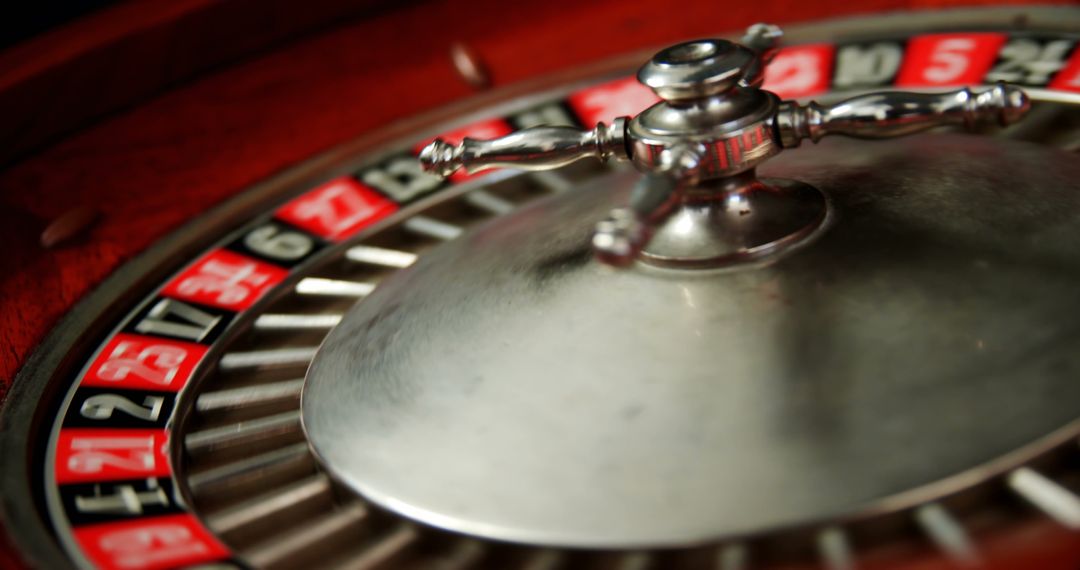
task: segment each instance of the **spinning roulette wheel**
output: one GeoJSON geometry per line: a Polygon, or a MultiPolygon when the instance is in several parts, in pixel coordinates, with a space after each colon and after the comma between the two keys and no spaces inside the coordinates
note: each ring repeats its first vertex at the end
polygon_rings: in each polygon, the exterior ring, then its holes
{"type": "MultiPolygon", "coordinates": [[[[867,13],[919,5],[878,1],[845,8],[795,7],[772,1],[723,13],[705,3],[662,9],[637,1],[576,7],[579,18],[535,3],[496,19],[496,4],[367,5],[359,11],[330,2],[260,38],[229,66],[214,53],[183,65],[205,74],[177,87],[162,79],[145,100],[123,80],[115,95],[9,138],[5,172],[5,386],[0,441],[4,567],[201,568],[1076,568],[1080,563],[1080,381],[1075,320],[1080,262],[1080,11],[1059,7],[1007,7],[867,13]],[[465,79],[485,83],[476,52],[506,85],[469,97],[465,79]],[[458,78],[446,47],[472,32],[474,54],[457,47],[458,78]],[[34,216],[58,217],[44,231],[34,216]]],[[[193,3],[180,15],[124,5],[89,16],[108,30],[147,17],[101,45],[244,24],[235,13],[193,3]]],[[[13,98],[21,83],[11,80],[6,93],[22,110],[47,109],[50,102],[13,98]]],[[[71,58],[73,69],[96,70],[89,49],[71,58]]]]}

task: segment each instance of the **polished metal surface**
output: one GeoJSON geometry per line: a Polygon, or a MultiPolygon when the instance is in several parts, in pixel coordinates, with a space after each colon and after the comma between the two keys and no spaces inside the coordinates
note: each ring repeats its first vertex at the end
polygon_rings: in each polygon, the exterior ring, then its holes
{"type": "Polygon", "coordinates": [[[624,118],[618,118],[609,126],[601,122],[593,130],[585,131],[569,127],[555,127],[551,126],[535,127],[491,140],[481,140],[466,138],[456,146],[438,138],[422,149],[419,158],[425,169],[445,177],[462,168],[471,173],[489,169],[509,167],[524,170],[544,170],[557,168],[587,157],[593,157],[601,160],[629,158],[624,138],[626,127],[624,118]]]}
{"type": "Polygon", "coordinates": [[[744,74],[741,82],[742,86],[758,88],[763,84],[765,68],[772,61],[779,49],[784,33],[777,25],[758,23],[749,26],[739,43],[757,54],[750,68],[744,74]]]}
{"type": "Polygon", "coordinates": [[[1068,424],[1080,414],[1080,330],[1072,317],[1080,311],[1080,188],[1080,165],[1067,154],[1023,143],[937,134],[870,145],[838,139],[776,160],[764,174],[786,178],[797,173],[829,196],[836,219],[818,239],[791,256],[723,271],[670,271],[642,265],[616,272],[595,261],[589,250],[590,223],[613,200],[625,200],[635,175],[624,173],[515,211],[433,251],[358,304],[328,337],[309,370],[302,398],[304,428],[325,468],[351,489],[385,508],[432,525],[492,538],[562,546],[631,547],[680,545],[920,503],[992,474],[987,464],[1068,424]]]}
{"type": "Polygon", "coordinates": [[[737,86],[743,78],[745,68],[751,65],[756,58],[755,52],[748,48],[725,40],[704,39],[681,43],[661,50],[642,66],[637,75],[638,81],[654,90],[662,99],[670,102],[695,100],[726,92],[737,86]]]}
{"type": "Polygon", "coordinates": [[[775,119],[778,133],[784,148],[797,147],[803,138],[816,142],[826,135],[840,135],[875,139],[909,135],[935,127],[947,125],[961,126],[973,130],[987,123],[997,123],[1003,126],[1015,123],[1029,111],[1030,103],[1024,92],[1016,87],[1001,84],[977,93],[965,88],[940,94],[899,92],[875,93],[851,98],[832,105],[824,106],[813,103],[803,106],[793,102],[784,102],[775,119]]]}
{"type": "MultiPolygon", "coordinates": [[[[1020,467],[1010,472],[1008,478],[1009,490],[984,496],[976,510],[961,509],[952,511],[958,522],[968,528],[977,545],[982,545],[986,533],[985,516],[987,509],[1001,514],[1001,509],[1007,509],[1007,515],[1017,517],[1004,523],[1004,528],[995,532],[1007,537],[1029,537],[1026,524],[1033,522],[1043,527],[1060,524],[1074,530],[1080,528],[1080,499],[1077,495],[1075,461],[1071,461],[1072,471],[1063,471],[1056,465],[1047,465],[1042,461],[1032,461],[1029,467],[1020,467]],[[1017,503],[1030,500],[1030,507],[1017,503]]],[[[809,26],[799,39],[800,29],[794,32],[794,43],[816,43],[838,37],[883,39],[897,38],[914,30],[921,32],[932,30],[972,30],[980,28],[986,31],[1009,33],[1019,26],[1026,30],[1020,34],[1045,33],[1050,27],[1048,22],[1053,22],[1053,28],[1070,34],[1079,27],[1075,27],[1076,12],[1041,13],[1037,18],[1026,12],[1022,16],[1014,9],[972,15],[951,11],[927,13],[898,13],[872,19],[847,20],[809,26]],[[1070,27],[1068,17],[1072,18],[1074,25],[1070,27]]],[[[72,331],[90,331],[91,316],[103,318],[97,311],[102,310],[100,302],[89,308],[83,302],[79,319],[66,321],[62,328],[66,341],[46,345],[41,352],[47,352],[53,355],[24,369],[13,388],[4,417],[10,420],[0,435],[0,444],[4,449],[4,457],[17,457],[26,456],[20,446],[25,433],[40,433],[37,422],[24,412],[27,403],[49,402],[52,398],[38,396],[39,390],[37,386],[53,388],[52,384],[46,383],[46,374],[51,373],[55,362],[70,358],[67,342],[74,342],[76,336],[72,331]]],[[[31,511],[23,505],[33,506],[39,495],[26,491],[32,487],[25,483],[23,464],[9,462],[0,477],[6,499],[3,505],[5,518],[12,523],[8,530],[17,531],[18,546],[38,561],[44,560],[42,567],[63,567],[66,559],[58,557],[54,563],[52,554],[60,552],[53,541],[57,531],[50,526],[47,531],[39,511],[31,511]],[[47,545],[44,554],[38,548],[40,544],[47,545]]],[[[335,272],[315,273],[318,277],[306,278],[295,286],[305,296],[304,303],[323,303],[350,302],[369,293],[384,271],[394,271],[384,268],[382,264],[352,263],[341,260],[342,265],[358,272],[347,275],[335,272]]],[[[503,545],[496,542],[462,540],[461,544],[456,543],[427,564],[400,563],[392,566],[410,567],[433,566],[444,568],[475,568],[479,566],[499,568],[534,568],[533,562],[539,557],[515,556],[513,561],[524,560],[529,564],[508,564],[503,545]]],[[[745,549],[736,549],[739,543],[726,543],[721,546],[709,545],[705,557],[710,563],[712,553],[723,550],[723,559],[717,567],[732,570],[765,565],[763,560],[789,548],[790,538],[804,536],[806,530],[772,529],[766,540],[748,542],[745,549]]],[[[190,249],[187,254],[179,253],[174,241],[170,255],[164,255],[159,247],[151,258],[142,255],[138,271],[132,272],[132,266],[125,267],[126,276],[122,280],[111,279],[94,294],[96,299],[111,299],[110,307],[130,303],[130,288],[137,287],[135,277],[143,278],[147,267],[173,267],[199,253],[202,249],[190,249]]],[[[277,480],[265,475],[275,470],[259,468],[259,478],[246,481],[244,487],[252,492],[248,495],[232,490],[206,500],[199,496],[195,496],[194,508],[199,518],[212,524],[216,513],[224,506],[228,507],[220,498],[233,503],[243,498],[245,505],[250,505],[249,499],[260,505],[270,494],[262,495],[268,490],[283,489],[277,480]]],[[[335,507],[321,502],[314,505],[304,504],[299,513],[290,504],[290,512],[283,517],[255,515],[248,510],[249,520],[258,519],[259,532],[251,534],[263,544],[272,545],[284,534],[293,529],[307,526],[312,522],[308,512],[325,514],[335,507]]],[[[1077,150],[1077,122],[1064,120],[1059,114],[1031,130],[1031,118],[1025,119],[1023,127],[1027,132],[1021,134],[1011,129],[1001,134],[1008,137],[1022,137],[1027,140],[1037,140],[1041,144],[1077,150]]],[[[880,554],[873,551],[874,546],[863,540],[865,530],[880,525],[882,518],[871,517],[857,522],[831,520],[851,538],[852,543],[847,555],[847,566],[863,567],[867,564],[874,565],[880,554]]],[[[221,377],[203,387],[215,390],[220,387],[246,385],[251,382],[268,380],[261,366],[238,375],[234,370],[225,371],[221,377]]],[[[555,191],[567,190],[575,184],[562,171],[547,171],[516,177],[523,180],[537,180],[536,189],[545,187],[555,191]]],[[[402,139],[399,151],[408,153],[414,142],[437,132],[448,131],[459,125],[470,123],[481,115],[468,117],[459,113],[455,123],[402,139]]],[[[555,555],[547,558],[549,567],[576,567],[581,564],[581,553],[576,551],[544,550],[543,552],[555,555]]],[[[307,334],[300,338],[284,340],[282,335],[262,335],[250,327],[241,338],[246,342],[254,336],[257,342],[308,344],[314,336],[307,334]]],[[[1074,105],[1080,101],[1080,94],[1036,88],[1026,90],[1034,97],[1054,100],[1074,105]]],[[[898,542],[913,538],[928,548],[934,535],[918,536],[920,529],[912,528],[902,539],[894,536],[883,546],[885,550],[905,552],[905,547],[898,542]]],[[[234,406],[248,419],[254,415],[252,406],[246,395],[241,399],[229,394],[228,416],[215,412],[214,422],[232,417],[234,406]]],[[[620,556],[618,550],[609,555],[587,554],[588,567],[622,568],[608,557],[620,556]],[[597,558],[604,558],[599,564],[597,558]]],[[[219,233],[215,226],[204,219],[196,227],[197,243],[204,248],[207,236],[219,233]]],[[[1071,459],[1080,451],[1075,438],[1062,437],[1062,449],[1057,449],[1053,455],[1065,450],[1071,459]]],[[[350,537],[349,548],[367,548],[358,542],[373,534],[373,528],[362,528],[350,537]]],[[[314,544],[321,565],[328,560],[336,559],[340,551],[314,544]]],[[[666,552],[651,560],[651,567],[673,567],[670,553],[666,552]]],[[[910,516],[919,508],[888,518],[890,523],[899,519],[914,527],[914,519],[910,516]]],[[[193,406],[197,395],[200,402],[207,393],[189,389],[183,399],[193,406]]],[[[539,100],[557,100],[549,94],[546,98],[529,97],[530,101],[515,103],[518,110],[534,105],[539,100]]],[[[349,501],[348,493],[341,493],[335,484],[334,496],[326,499],[336,504],[349,501]]],[[[274,373],[273,378],[292,378],[296,374],[302,374],[307,362],[303,366],[290,369],[288,374],[274,373]]],[[[253,406],[261,414],[279,410],[277,404],[284,400],[275,400],[275,404],[253,406]]],[[[194,472],[181,463],[175,465],[178,470],[177,478],[182,487],[185,474],[194,472]]],[[[510,116],[503,106],[500,110],[483,110],[482,116],[510,116]]],[[[227,535],[218,537],[231,547],[244,549],[244,544],[233,543],[233,537],[227,535]]],[[[404,248],[401,244],[391,241],[377,241],[372,243],[381,247],[404,248]]],[[[299,387],[285,399],[295,401],[294,410],[299,404],[299,387]]],[[[394,528],[385,521],[375,521],[374,529],[394,528]]],[[[183,424],[173,425],[174,433],[182,434],[187,432],[183,424]]],[[[478,184],[470,182],[469,187],[489,188],[488,179],[478,184]]],[[[442,533],[425,529],[428,537],[444,538],[442,533]]],[[[788,565],[804,566],[817,566],[811,560],[788,565]]],[[[335,168],[334,172],[356,172],[357,168],[335,168]]],[[[701,564],[689,563],[678,568],[699,568],[701,564]]],[[[250,208],[254,202],[245,198],[243,208],[250,208]]],[[[213,356],[205,362],[211,368],[217,356],[213,356]]],[[[316,476],[311,473],[299,475],[296,481],[303,481],[303,476],[316,476]]],[[[29,437],[36,447],[41,438],[29,437]]],[[[255,347],[246,346],[230,350],[250,350],[255,347]]],[[[999,481],[975,487],[997,486],[999,481]]],[[[245,210],[245,214],[234,219],[244,217],[254,210],[245,210]]],[[[300,444],[301,456],[307,444],[300,444]]],[[[706,548],[694,547],[695,554],[706,548]]],[[[270,393],[259,393],[260,400],[270,393]]],[[[394,515],[387,515],[393,521],[398,521],[394,515]]],[[[344,154],[357,152],[355,147],[344,154]]],[[[991,558],[987,561],[992,565],[996,560],[991,558]]],[[[434,550],[422,545],[424,551],[434,550]]],[[[202,476],[195,481],[207,481],[202,476]]],[[[564,95],[570,87],[559,92],[564,95]]],[[[196,474],[203,466],[196,466],[196,474]]],[[[380,544],[377,540],[369,544],[380,544]]],[[[293,380],[282,381],[291,384],[293,380]]],[[[340,156],[342,151],[334,151],[340,156]]],[[[370,160],[363,158],[365,164],[370,160]]]]}
{"type": "Polygon", "coordinates": [[[807,185],[804,192],[787,193],[795,202],[770,208],[773,214],[790,211],[793,217],[776,219],[766,232],[735,222],[715,205],[743,200],[758,188],[753,169],[785,148],[796,148],[803,138],[817,142],[823,136],[837,134],[865,138],[888,138],[912,134],[936,126],[960,124],[972,130],[991,119],[1005,126],[1022,118],[1030,107],[1024,91],[1002,84],[978,94],[966,89],[940,94],[893,92],[871,93],[826,107],[814,103],[780,102],[775,94],[761,89],[765,68],[779,47],[782,30],[771,24],[750,25],[740,44],[720,39],[693,40],[662,49],[638,70],[637,80],[654,91],[661,101],[634,117],[619,117],[610,128],[601,123],[590,132],[564,127],[537,127],[487,141],[467,139],[456,146],[437,139],[422,150],[420,157],[425,169],[444,177],[463,167],[470,172],[498,166],[540,170],[563,166],[586,157],[628,159],[642,172],[660,175],[644,179],[651,187],[636,192],[629,207],[615,209],[596,226],[592,246],[601,262],[624,267],[639,259],[673,267],[715,268],[783,251],[817,227],[804,219],[808,204],[815,204],[810,214],[819,220],[825,216],[824,199],[807,185]],[[654,235],[672,235],[671,228],[678,228],[673,239],[653,245],[654,235]],[[763,232],[775,236],[773,242],[758,243],[763,232]],[[732,249],[732,243],[746,242],[749,247],[732,249]],[[699,224],[730,227],[690,227],[699,224]],[[713,239],[730,234],[736,238],[713,239]]]}
{"type": "MultiPolygon", "coordinates": [[[[648,241],[622,260],[613,260],[612,264],[621,265],[637,256],[653,265],[686,268],[698,266],[711,267],[749,261],[779,254],[804,244],[823,229],[828,215],[827,201],[823,194],[811,186],[791,180],[776,179],[752,180],[744,182],[729,179],[718,181],[706,181],[692,191],[713,194],[688,202],[659,221],[650,230],[648,241]],[[714,187],[728,182],[735,182],[730,190],[714,187]]],[[[606,235],[605,228],[599,228],[593,239],[594,247],[599,236],[606,235]]]]}

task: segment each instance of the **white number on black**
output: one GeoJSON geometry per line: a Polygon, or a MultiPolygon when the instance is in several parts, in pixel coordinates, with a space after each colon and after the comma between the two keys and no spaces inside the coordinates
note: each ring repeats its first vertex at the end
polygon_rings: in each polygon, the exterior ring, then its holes
{"type": "Polygon", "coordinates": [[[421,164],[416,158],[403,156],[392,160],[381,166],[364,171],[361,176],[361,180],[366,184],[380,191],[400,203],[405,203],[418,196],[436,189],[442,184],[442,178],[423,171],[421,164]]]}
{"type": "Polygon", "coordinates": [[[110,419],[115,412],[119,411],[135,418],[149,422],[157,421],[161,413],[164,402],[164,398],[160,396],[146,396],[141,406],[122,396],[113,394],[99,394],[88,398],[81,404],[80,413],[85,418],[97,420],[103,420],[110,419]]]}
{"type": "Polygon", "coordinates": [[[152,478],[147,480],[147,490],[137,490],[131,485],[117,485],[111,495],[102,495],[101,485],[95,485],[93,496],[75,496],[75,507],[81,513],[90,514],[139,515],[146,506],[169,506],[169,497],[158,485],[157,481],[152,478]]]}
{"type": "Polygon", "coordinates": [[[1036,85],[1043,85],[1049,82],[1050,78],[1065,65],[1066,58],[1074,45],[1070,40],[1056,40],[1044,43],[1028,38],[1019,38],[1011,41],[1003,47],[999,54],[1000,61],[986,76],[986,82],[1003,81],[1036,85]]]}
{"type": "Polygon", "coordinates": [[[290,261],[302,258],[310,252],[314,246],[314,242],[309,236],[293,231],[284,230],[271,224],[257,228],[246,235],[243,240],[246,247],[259,254],[276,260],[290,261]]]}
{"type": "Polygon", "coordinates": [[[574,122],[565,109],[561,106],[557,104],[548,104],[524,111],[511,117],[511,120],[517,128],[521,129],[539,126],[573,126],[574,122]]]}
{"type": "Polygon", "coordinates": [[[161,299],[135,327],[138,332],[164,335],[196,341],[201,340],[209,334],[220,320],[220,316],[213,315],[182,302],[171,299],[161,299]],[[167,320],[170,316],[176,317],[184,322],[167,320]]]}
{"type": "Polygon", "coordinates": [[[890,82],[897,72],[901,63],[903,54],[900,45],[893,43],[886,43],[882,42],[865,46],[857,45],[850,45],[839,48],[836,61],[836,70],[833,83],[835,87],[841,88],[860,87],[882,85],[890,82]]]}

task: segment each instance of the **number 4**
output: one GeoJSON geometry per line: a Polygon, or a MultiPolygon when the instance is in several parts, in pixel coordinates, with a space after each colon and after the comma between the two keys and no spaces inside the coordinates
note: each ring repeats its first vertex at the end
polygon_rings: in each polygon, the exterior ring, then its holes
{"type": "Polygon", "coordinates": [[[1044,43],[1028,38],[1021,38],[1012,41],[1002,49],[1000,55],[1001,61],[986,77],[986,81],[1004,81],[1022,83],[1033,85],[1044,85],[1049,81],[1051,76],[1064,67],[1065,59],[1072,48],[1073,42],[1069,40],[1055,40],[1044,43]]]}

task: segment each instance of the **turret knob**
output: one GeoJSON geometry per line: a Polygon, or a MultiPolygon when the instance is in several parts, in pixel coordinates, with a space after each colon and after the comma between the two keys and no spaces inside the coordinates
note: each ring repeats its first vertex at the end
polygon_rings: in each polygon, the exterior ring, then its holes
{"type": "Polygon", "coordinates": [[[419,156],[426,169],[445,177],[462,166],[471,172],[499,166],[534,170],[554,168],[585,157],[629,161],[648,176],[642,179],[629,208],[621,208],[599,224],[592,244],[602,261],[622,266],[639,259],[656,264],[680,267],[711,267],[781,251],[809,236],[826,220],[827,202],[818,190],[798,182],[758,180],[753,172],[757,165],[787,148],[835,134],[865,138],[886,138],[907,135],[941,125],[958,125],[973,129],[989,121],[1005,125],[1020,119],[1029,109],[1028,97],[1018,88],[1000,84],[980,93],[966,89],[936,94],[893,92],[870,93],[829,106],[784,101],[761,87],[765,67],[777,50],[782,33],[778,27],[759,23],[749,28],[739,44],[720,39],[693,40],[661,50],[639,70],[637,77],[663,100],[632,118],[622,117],[587,132],[565,127],[537,127],[489,141],[466,140],[455,146],[436,139],[419,156]]]}
{"type": "Polygon", "coordinates": [[[723,40],[706,39],[688,42],[669,47],[659,52],[638,71],[637,80],[652,89],[660,98],[670,103],[698,99],[726,92],[736,87],[753,64],[757,55],[748,48],[723,40]]]}

